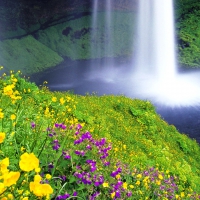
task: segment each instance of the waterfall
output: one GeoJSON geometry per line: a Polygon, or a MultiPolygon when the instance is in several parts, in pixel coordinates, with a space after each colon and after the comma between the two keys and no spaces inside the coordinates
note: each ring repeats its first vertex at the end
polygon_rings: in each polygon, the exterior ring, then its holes
{"type": "Polygon", "coordinates": [[[172,0],[139,0],[138,21],[137,34],[136,38],[137,42],[135,46],[135,51],[137,52],[135,57],[136,73],[149,73],[154,75],[159,78],[169,78],[175,76],[176,72],[176,59],[175,46],[174,33],[173,4],[172,0]]]}

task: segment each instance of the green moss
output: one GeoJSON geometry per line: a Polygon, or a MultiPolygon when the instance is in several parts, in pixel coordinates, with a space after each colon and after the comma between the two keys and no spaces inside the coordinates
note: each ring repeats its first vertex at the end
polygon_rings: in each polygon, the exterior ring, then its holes
{"type": "Polygon", "coordinates": [[[74,60],[79,59],[89,59],[94,58],[109,57],[126,56],[132,54],[132,45],[133,32],[132,28],[129,24],[133,24],[133,20],[134,14],[127,12],[112,12],[112,19],[117,19],[109,28],[112,36],[108,39],[108,35],[105,35],[105,13],[101,11],[98,15],[98,21],[96,29],[96,35],[94,39],[91,38],[91,34],[92,16],[85,16],[78,19],[73,20],[56,25],[43,30],[38,31],[37,36],[38,40],[62,56],[66,56],[74,60]],[[106,51],[105,47],[105,43],[113,45],[112,50],[114,51],[110,52],[106,51]],[[71,29],[67,35],[62,33],[65,29],[70,27],[71,29]],[[95,53],[90,51],[92,46],[95,46],[95,53]]]}
{"type": "Polygon", "coordinates": [[[6,66],[7,69],[11,69],[17,71],[17,70],[21,70],[24,74],[29,74],[33,73],[40,72],[50,67],[56,66],[57,65],[64,60],[55,52],[47,47],[43,44],[38,41],[31,36],[27,36],[20,39],[16,39],[6,40],[0,42],[0,64],[4,66],[6,66]]]}

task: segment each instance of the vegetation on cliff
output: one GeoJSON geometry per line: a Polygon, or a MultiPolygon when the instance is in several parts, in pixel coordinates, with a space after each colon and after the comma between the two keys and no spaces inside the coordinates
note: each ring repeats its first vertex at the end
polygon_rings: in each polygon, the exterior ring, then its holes
{"type": "Polygon", "coordinates": [[[99,97],[94,95],[79,96],[66,92],[50,92],[44,85],[40,90],[35,84],[30,83],[19,77],[20,71],[16,75],[12,73],[8,76],[3,75],[0,80],[0,160],[0,171],[1,175],[0,186],[0,197],[10,199],[65,199],[75,197],[81,199],[166,199],[199,199],[200,187],[200,147],[195,141],[178,132],[175,127],[166,123],[157,114],[153,105],[148,101],[143,101],[136,99],[130,99],[124,96],[116,96],[112,95],[99,97]]]}

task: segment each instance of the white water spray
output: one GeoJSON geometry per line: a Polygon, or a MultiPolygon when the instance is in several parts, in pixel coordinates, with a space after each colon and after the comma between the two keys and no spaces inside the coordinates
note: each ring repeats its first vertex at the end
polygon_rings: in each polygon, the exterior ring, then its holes
{"type": "Polygon", "coordinates": [[[175,45],[174,37],[173,10],[172,1],[168,0],[163,1],[159,0],[140,0],[139,3],[138,21],[137,40],[137,49],[136,60],[137,72],[146,73],[152,73],[159,78],[165,77],[169,75],[171,77],[175,75],[176,69],[175,54],[175,50],[174,43],[175,45]]]}
{"type": "Polygon", "coordinates": [[[174,37],[174,25],[173,2],[172,0],[139,0],[138,23],[135,46],[136,55],[134,59],[135,66],[134,79],[133,83],[137,90],[133,92],[140,97],[147,99],[151,99],[155,102],[172,106],[188,106],[200,104],[200,89],[199,85],[198,74],[178,74],[176,64],[175,42],[174,37]]]}

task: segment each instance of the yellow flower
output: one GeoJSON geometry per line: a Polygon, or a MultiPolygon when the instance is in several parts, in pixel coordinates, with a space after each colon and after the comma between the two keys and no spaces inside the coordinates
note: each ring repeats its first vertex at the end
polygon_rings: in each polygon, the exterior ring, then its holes
{"type": "Polygon", "coordinates": [[[7,195],[8,199],[14,199],[14,196],[11,194],[9,194],[7,195]]]}
{"type": "Polygon", "coordinates": [[[23,197],[22,200],[29,200],[29,198],[27,197],[23,197]]]}
{"type": "Polygon", "coordinates": [[[5,197],[2,197],[1,200],[7,200],[9,198],[5,197]]]}
{"type": "Polygon", "coordinates": [[[10,117],[11,120],[15,120],[16,119],[16,115],[14,114],[13,113],[10,117]]]}
{"type": "Polygon", "coordinates": [[[0,143],[2,143],[4,141],[5,137],[6,136],[4,132],[0,132],[0,143]]]}
{"type": "Polygon", "coordinates": [[[63,97],[61,98],[60,99],[60,103],[62,106],[65,102],[65,101],[63,97]]]}
{"type": "Polygon", "coordinates": [[[27,153],[25,153],[21,155],[19,165],[21,170],[28,172],[39,167],[39,159],[33,154],[35,153],[30,153],[30,154],[26,152],[27,153]]]}
{"type": "Polygon", "coordinates": [[[143,176],[140,174],[139,174],[135,177],[140,178],[143,176]]]}
{"type": "Polygon", "coordinates": [[[57,98],[56,97],[52,97],[52,101],[55,102],[57,101],[57,98]]]}
{"type": "Polygon", "coordinates": [[[29,187],[31,192],[34,192],[32,193],[39,197],[43,197],[44,196],[48,197],[49,195],[53,193],[53,191],[52,187],[48,184],[40,184],[40,182],[34,180],[34,182],[30,182],[29,187]]]}
{"type": "Polygon", "coordinates": [[[119,178],[121,177],[119,173],[117,176],[116,174],[116,178],[119,179],[121,179],[119,178]]]}
{"type": "Polygon", "coordinates": [[[186,197],[185,196],[184,192],[181,192],[180,196],[182,197],[186,197]]]}
{"type": "Polygon", "coordinates": [[[177,200],[179,197],[179,195],[176,194],[175,197],[177,200]]]}
{"type": "Polygon", "coordinates": [[[163,180],[163,176],[160,174],[159,173],[158,178],[161,180],[163,180]]]}
{"type": "Polygon", "coordinates": [[[26,148],[24,148],[23,145],[20,149],[22,153],[26,148]]]}
{"type": "Polygon", "coordinates": [[[122,187],[125,189],[127,189],[127,185],[128,186],[126,182],[124,182],[122,187]]]}
{"type": "Polygon", "coordinates": [[[109,187],[109,186],[108,182],[104,182],[103,185],[103,187],[109,187]]]}
{"type": "Polygon", "coordinates": [[[0,119],[3,119],[4,117],[4,112],[3,114],[2,109],[0,109],[0,119]]]}
{"type": "Polygon", "coordinates": [[[132,190],[134,187],[133,185],[129,185],[129,186],[132,190]]]}
{"type": "Polygon", "coordinates": [[[161,185],[161,181],[160,180],[156,180],[156,184],[159,185],[161,185]]]}
{"type": "Polygon", "coordinates": [[[0,194],[2,194],[6,189],[4,184],[0,182],[0,194]]]}
{"type": "Polygon", "coordinates": [[[35,169],[35,172],[38,173],[41,171],[41,167],[40,169],[39,167],[35,169]]]}
{"type": "Polygon", "coordinates": [[[45,176],[47,180],[50,180],[51,179],[51,175],[50,174],[46,174],[46,176],[45,176]]]}
{"type": "Polygon", "coordinates": [[[134,184],[139,185],[140,185],[140,181],[138,181],[134,184]]]}
{"type": "Polygon", "coordinates": [[[0,163],[0,172],[3,174],[8,172],[7,166],[8,168],[9,164],[9,158],[4,158],[0,163]]]}
{"type": "Polygon", "coordinates": [[[111,198],[114,198],[115,196],[115,192],[111,193],[111,198]]]}
{"type": "Polygon", "coordinates": [[[20,172],[16,172],[10,171],[12,172],[7,173],[4,175],[3,176],[4,182],[3,182],[5,186],[9,187],[14,184],[16,184],[16,183],[18,180],[20,176],[20,172]]]}

